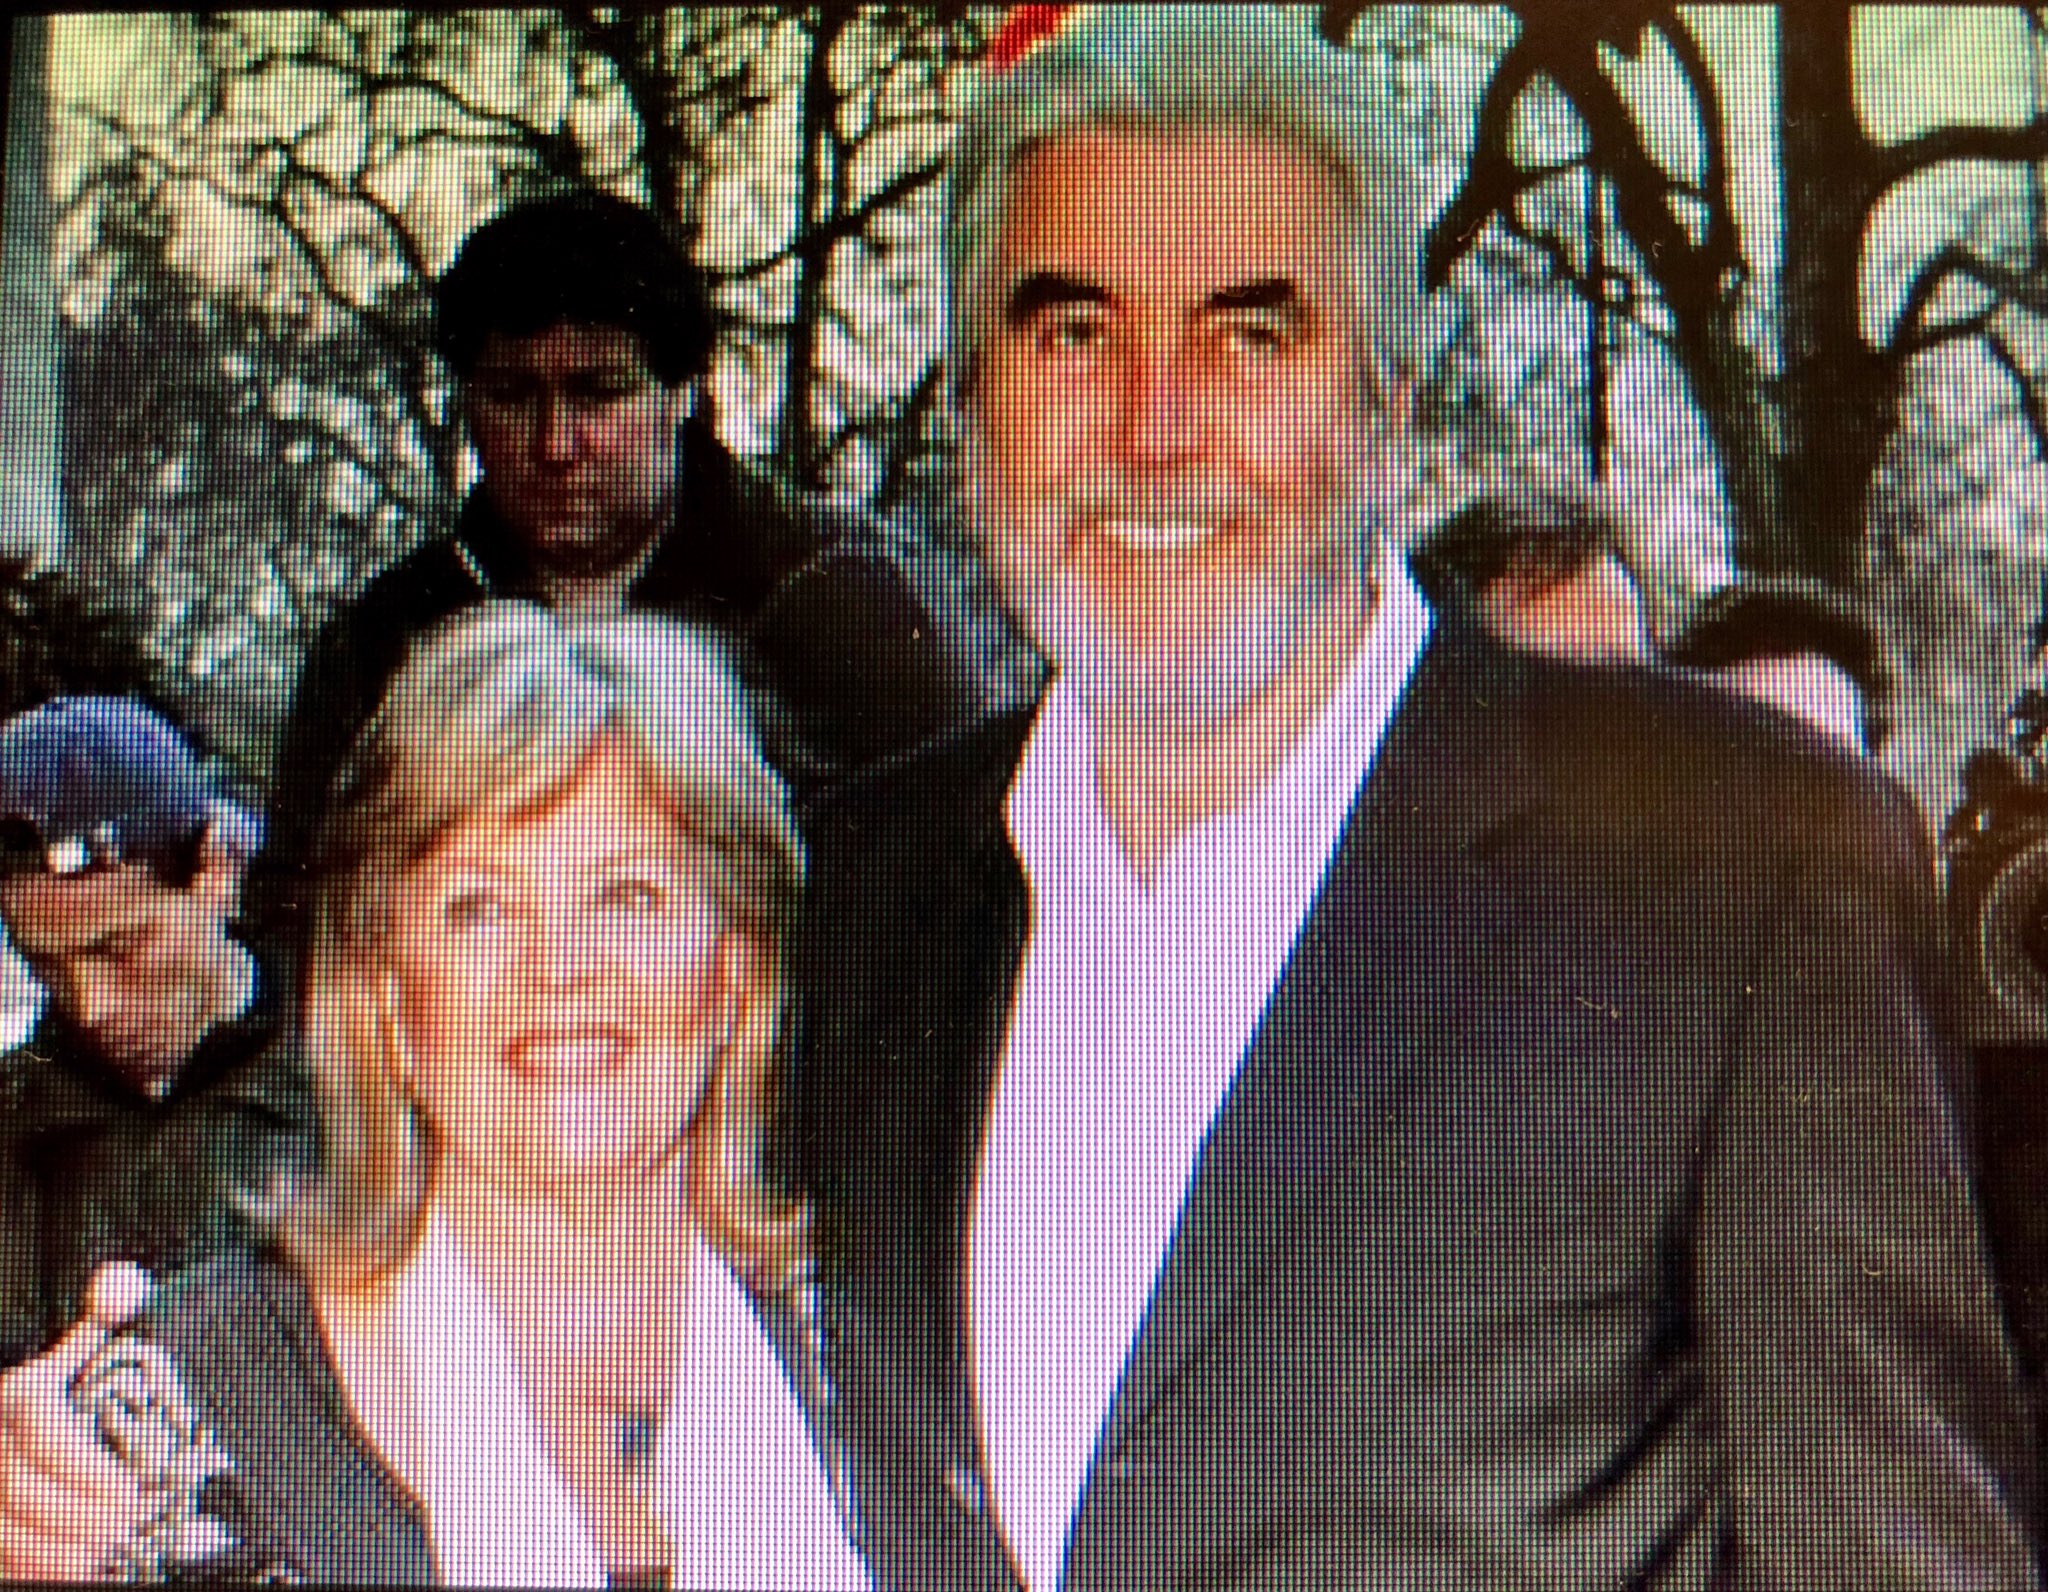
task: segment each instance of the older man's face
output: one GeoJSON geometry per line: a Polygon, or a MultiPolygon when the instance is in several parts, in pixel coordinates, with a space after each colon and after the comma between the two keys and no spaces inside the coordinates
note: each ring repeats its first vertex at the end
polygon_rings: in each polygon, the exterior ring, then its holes
{"type": "Polygon", "coordinates": [[[1064,673],[1107,710],[1186,719],[1225,716],[1277,681],[1340,604],[1357,607],[1372,462],[1360,317],[1348,283],[1354,237],[1338,178],[1287,145],[1255,136],[1076,135],[1039,148],[1020,167],[985,285],[981,356],[969,397],[968,496],[990,567],[1011,606],[1064,673]]]}

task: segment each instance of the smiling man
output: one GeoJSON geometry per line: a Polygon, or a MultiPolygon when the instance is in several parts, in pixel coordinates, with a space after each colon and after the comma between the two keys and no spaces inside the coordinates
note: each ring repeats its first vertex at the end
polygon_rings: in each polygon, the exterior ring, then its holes
{"type": "Polygon", "coordinates": [[[2035,1471],[1951,1108],[1922,830],[1895,791],[1776,718],[1644,669],[1578,667],[1507,648],[1448,610],[1434,616],[1381,534],[1393,466],[1388,374],[1406,351],[1420,239],[1358,66],[1284,8],[1091,7],[987,84],[959,130],[947,240],[968,499],[986,563],[1056,671],[1037,705],[848,787],[814,825],[796,1030],[801,1155],[819,1210],[822,1311],[848,1474],[880,1580],[902,1588],[1354,1587],[1418,1589],[2003,1588],[2036,1584],[2025,1522],[2035,1471]]]}
{"type": "Polygon", "coordinates": [[[0,1063],[0,1363],[22,1357],[75,1317],[93,1268],[115,1258],[169,1266],[246,1237],[250,1200],[306,1151],[307,1102],[264,1050],[272,1034],[271,1009],[235,922],[243,874],[257,837],[253,818],[214,789],[189,745],[165,720],[124,698],[61,697],[0,724],[0,919],[48,994],[48,1013],[27,1043],[0,1063]]]}

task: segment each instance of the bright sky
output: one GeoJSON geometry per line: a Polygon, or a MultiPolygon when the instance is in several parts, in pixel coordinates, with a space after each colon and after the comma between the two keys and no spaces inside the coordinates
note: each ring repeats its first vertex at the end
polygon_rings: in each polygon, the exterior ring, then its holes
{"type": "MultiPolygon", "coordinates": [[[[1864,8],[1856,14],[1857,78],[1860,110],[1873,133],[1889,140],[1957,120],[2012,125],[2024,122],[2048,96],[2048,84],[2037,85],[2029,65],[2027,26],[2023,8],[1975,5],[1894,5],[1864,8]]],[[[1768,274],[1781,254],[1775,174],[1777,7],[1723,3],[1683,8],[1720,83],[1729,136],[1737,215],[1749,259],[1768,274]]],[[[52,78],[56,101],[103,108],[133,125],[169,120],[192,76],[189,62],[150,48],[162,35],[147,16],[76,15],[59,18],[52,29],[52,78]]],[[[1677,82],[1669,62],[1654,54],[1640,69],[1623,73],[1625,84],[1648,107],[1665,94],[1674,114],[1648,118],[1652,144],[1668,161],[1685,162],[1691,151],[1690,115],[1672,94],[1677,82]]],[[[1940,182],[1924,182],[1901,194],[1883,213],[1872,246],[1879,255],[1924,236],[1942,198],[1940,182]]],[[[62,196],[77,179],[77,152],[54,149],[56,190],[62,196]]],[[[1470,63],[1479,70],[1507,37],[1497,13],[1482,31],[1493,39],[1470,63]]],[[[1451,100],[1467,111],[1476,105],[1476,81],[1451,100]]]]}
{"type": "MultiPolygon", "coordinates": [[[[1952,122],[2019,126],[2034,114],[2036,88],[2029,73],[2027,27],[2022,9],[1963,5],[1904,5],[1863,8],[1855,19],[1855,78],[1860,111],[1871,134],[1886,142],[1952,122]]],[[[1773,268],[1779,257],[1779,224],[1773,168],[1775,163],[1777,19],[1774,8],[1760,5],[1691,6],[1684,10],[1719,78],[1732,151],[1738,215],[1748,254],[1758,264],[1773,268]]],[[[1914,211],[1932,196],[1905,198],[1900,214],[1887,217],[1887,227],[1909,228],[1926,219],[1914,211]]]]}

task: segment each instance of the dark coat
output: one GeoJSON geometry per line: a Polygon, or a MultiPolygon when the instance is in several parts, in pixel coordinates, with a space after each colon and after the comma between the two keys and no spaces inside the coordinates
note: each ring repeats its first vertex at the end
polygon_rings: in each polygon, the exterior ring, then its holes
{"type": "Polygon", "coordinates": [[[62,1023],[47,1020],[27,1044],[0,1062],[0,1359],[5,1365],[37,1351],[78,1317],[93,1269],[111,1259],[131,1259],[162,1271],[250,1242],[260,1229],[249,1205],[278,1175],[310,1165],[315,1153],[312,1104],[303,1080],[270,1050],[273,1026],[269,1005],[261,1001],[246,1015],[212,1031],[162,1098],[147,1097],[109,1069],[62,1023]]]}
{"type": "MultiPolygon", "coordinates": [[[[2028,1405],[2032,1412],[2038,1441],[2048,1452],[2048,1041],[2028,1044],[1992,1044],[1975,1052],[1978,1183],[1995,1264],[2017,1348],[2028,1405]]],[[[2048,1519],[2042,1519],[2036,1529],[2048,1530],[2048,1519]]]]}
{"type": "MultiPolygon", "coordinates": [[[[2037,1584],[2025,1521],[2035,1468],[1961,1152],[1923,828],[1894,787],[1789,721],[1647,671],[1591,670],[1522,657],[1442,618],[1199,1161],[1156,1288],[1100,1434],[1066,1553],[1067,1588],[1318,1586],[1437,1589],[2014,1588],[2037,1584]]],[[[964,1343],[964,1237],[980,1128],[1028,924],[1027,886],[1005,835],[1002,803],[1028,722],[1021,714],[844,789],[813,825],[810,908],[797,959],[797,1123],[801,1167],[819,1202],[827,1347],[871,1556],[889,1587],[1001,1588],[1013,1584],[982,1488],[964,1343]]]]}
{"type": "MultiPolygon", "coordinates": [[[[628,596],[629,607],[711,627],[728,640],[752,694],[771,762],[801,790],[968,722],[1002,700],[1015,701],[1033,666],[1027,651],[959,564],[924,541],[855,507],[797,490],[725,450],[701,415],[685,427],[677,518],[628,596]]],[[[535,597],[537,577],[509,531],[479,491],[465,505],[453,535],[429,543],[384,572],[328,624],[307,653],[273,787],[269,843],[256,881],[261,914],[289,942],[300,904],[300,874],[328,785],[416,635],[485,597],[535,597]]]]}

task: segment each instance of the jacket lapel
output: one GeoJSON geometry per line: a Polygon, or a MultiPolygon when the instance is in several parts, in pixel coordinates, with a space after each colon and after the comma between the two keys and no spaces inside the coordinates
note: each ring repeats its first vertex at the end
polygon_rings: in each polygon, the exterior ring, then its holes
{"type": "Polygon", "coordinates": [[[1523,791],[1518,672],[1513,657],[1448,616],[1443,617],[1369,775],[1323,885],[1196,1163],[1180,1219],[1098,1441],[1076,1526],[1086,1519],[1096,1479],[1289,1234],[1314,1211],[1319,1193],[1425,1056],[1440,1050],[1461,1020],[1467,982],[1504,926],[1494,921],[1482,843],[1514,817],[1523,791]]]}
{"type": "Polygon", "coordinates": [[[994,1588],[1012,1584],[977,1482],[962,1293],[964,1219],[985,1110],[1030,913],[1025,885],[1003,824],[1002,798],[1030,717],[1024,712],[992,723],[933,754],[917,769],[921,784],[814,851],[817,881],[838,881],[834,858],[845,847],[849,893],[817,911],[796,982],[834,993],[805,1012],[809,1043],[832,1064],[807,1078],[801,1108],[812,1187],[819,1197],[824,1359],[841,1399],[854,1481],[867,1512],[892,1524],[872,1542],[881,1583],[994,1588]]]}

